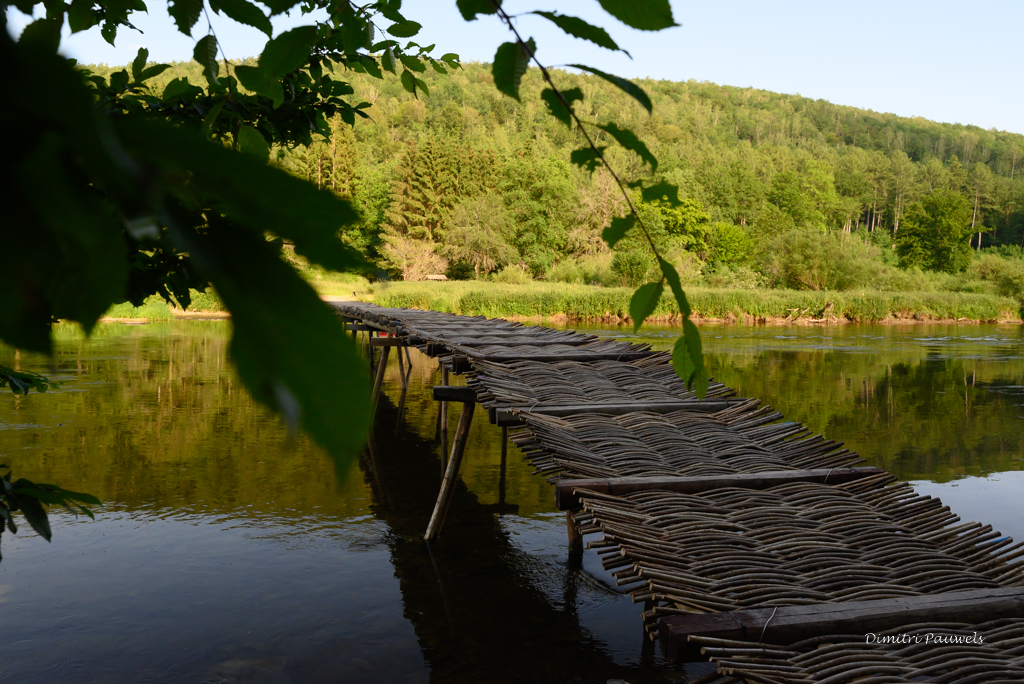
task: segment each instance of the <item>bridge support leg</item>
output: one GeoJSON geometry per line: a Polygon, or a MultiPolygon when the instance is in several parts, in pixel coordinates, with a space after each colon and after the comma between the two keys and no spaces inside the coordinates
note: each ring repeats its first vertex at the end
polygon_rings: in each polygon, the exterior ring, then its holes
{"type": "Polygon", "coordinates": [[[581,559],[584,551],[583,542],[583,536],[573,519],[573,511],[567,511],[566,515],[569,551],[570,559],[581,559]]]}
{"type": "Polygon", "coordinates": [[[407,379],[405,371],[405,364],[403,358],[402,348],[398,348],[397,353],[398,362],[399,368],[400,382],[403,394],[407,388],[407,379]]]}
{"type": "Polygon", "coordinates": [[[442,482],[440,491],[424,537],[425,541],[431,541],[437,538],[449,507],[463,456],[467,438],[475,407],[475,403],[468,402],[463,404],[463,410],[461,414],[454,438],[451,452],[442,482]]]}
{"type": "MultiPolygon", "coordinates": [[[[381,351],[380,360],[377,369],[371,400],[374,405],[376,405],[382,386],[388,359],[390,347],[382,347],[381,351]]],[[[373,347],[370,347],[372,353],[373,347]]]]}
{"type": "MultiPolygon", "coordinates": [[[[447,452],[448,436],[448,402],[442,401],[440,404],[440,438],[442,446],[442,455],[447,452]]],[[[445,386],[449,385],[449,375],[447,367],[442,364],[441,371],[441,384],[445,386]]]]}
{"type": "Polygon", "coordinates": [[[506,485],[507,442],[508,444],[507,426],[502,426],[501,431],[501,438],[502,442],[501,447],[499,478],[499,505],[504,505],[505,501],[506,485]]]}

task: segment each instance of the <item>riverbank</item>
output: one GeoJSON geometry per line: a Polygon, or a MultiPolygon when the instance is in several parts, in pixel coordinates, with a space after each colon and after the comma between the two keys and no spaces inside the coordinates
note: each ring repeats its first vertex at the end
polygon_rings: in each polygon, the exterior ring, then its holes
{"type": "MultiPolygon", "coordinates": [[[[699,288],[686,288],[695,321],[746,324],[806,325],[860,323],[900,324],[909,323],[1021,323],[1021,305],[1012,298],[980,293],[847,291],[833,292],[699,288]]],[[[633,289],[537,282],[508,284],[479,281],[451,281],[447,282],[386,282],[370,285],[350,283],[330,288],[317,288],[324,300],[362,300],[385,306],[436,310],[451,313],[557,323],[580,322],[629,323],[628,308],[633,289]]],[[[103,316],[104,321],[135,322],[181,318],[223,318],[229,315],[213,292],[192,292],[193,301],[188,310],[172,307],[155,295],[138,308],[126,302],[113,307],[103,316]]],[[[679,319],[679,311],[671,297],[665,296],[648,322],[670,323],[679,319]]]]}
{"type": "MultiPolygon", "coordinates": [[[[755,324],[809,324],[959,322],[966,323],[1021,322],[1021,304],[1010,298],[991,294],[944,292],[888,292],[866,291],[831,292],[686,288],[694,319],[712,322],[755,324]]],[[[381,306],[428,309],[450,313],[530,320],[616,322],[629,321],[628,310],[632,289],[535,282],[517,285],[472,281],[449,282],[395,282],[370,285],[368,300],[381,306]]],[[[671,322],[680,316],[674,300],[665,295],[649,322],[671,322]]]]}

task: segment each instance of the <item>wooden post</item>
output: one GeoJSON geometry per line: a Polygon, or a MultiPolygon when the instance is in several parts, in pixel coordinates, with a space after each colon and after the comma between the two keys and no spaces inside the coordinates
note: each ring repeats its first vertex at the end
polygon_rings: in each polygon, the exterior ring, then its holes
{"type": "Polygon", "coordinates": [[[505,501],[506,485],[506,473],[507,451],[508,438],[507,435],[507,427],[501,427],[501,453],[500,460],[499,483],[498,491],[499,493],[499,506],[504,505],[505,501]]]}
{"type": "Polygon", "coordinates": [[[570,556],[574,558],[578,558],[582,556],[583,550],[583,537],[573,520],[573,511],[567,511],[566,515],[569,549],[570,556]]]}
{"type": "Polygon", "coordinates": [[[397,354],[399,368],[400,380],[400,385],[402,389],[403,393],[407,388],[404,364],[404,362],[401,348],[399,348],[397,354]]]}
{"type": "MultiPolygon", "coordinates": [[[[391,347],[382,347],[381,354],[374,383],[371,400],[376,405],[382,386],[389,353],[391,347]]],[[[373,347],[370,347],[372,355],[373,347]]]]}
{"type": "Polygon", "coordinates": [[[425,541],[431,541],[437,538],[449,507],[463,456],[467,438],[475,407],[475,403],[465,403],[459,420],[446,470],[442,481],[441,488],[424,537],[425,541]]]}
{"type": "MultiPolygon", "coordinates": [[[[442,401],[440,405],[440,423],[441,439],[443,447],[442,453],[447,451],[448,408],[448,402],[442,401]]],[[[442,365],[441,370],[441,385],[449,385],[448,370],[446,366],[442,365]]]]}

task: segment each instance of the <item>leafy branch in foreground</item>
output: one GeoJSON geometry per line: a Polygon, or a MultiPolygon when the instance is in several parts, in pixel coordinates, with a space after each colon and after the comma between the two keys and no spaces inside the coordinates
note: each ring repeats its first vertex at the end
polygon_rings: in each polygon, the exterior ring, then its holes
{"type": "Polygon", "coordinates": [[[49,522],[46,506],[58,505],[75,514],[81,513],[93,518],[93,512],[83,504],[99,505],[100,501],[96,497],[86,494],[69,491],[55,485],[34,483],[24,478],[12,481],[9,467],[0,463],[0,469],[8,469],[6,473],[0,477],[0,536],[5,528],[13,534],[17,534],[18,528],[14,520],[13,513],[20,512],[32,528],[47,541],[51,540],[52,532],[49,522]]]}
{"type": "Polygon", "coordinates": [[[45,392],[49,389],[55,389],[60,386],[59,382],[50,381],[47,377],[30,371],[20,371],[4,366],[0,366],[0,389],[6,384],[13,393],[27,395],[32,388],[39,392],[45,392]]]}
{"type": "MultiPolygon", "coordinates": [[[[613,219],[601,236],[611,248],[635,226],[641,230],[656,259],[662,275],[658,281],[646,283],[638,288],[631,299],[629,309],[635,332],[656,309],[667,283],[682,316],[683,334],[674,345],[672,356],[675,371],[701,399],[707,394],[709,376],[703,357],[699,332],[690,318],[691,311],[677,271],[660,253],[633,199],[636,191],[645,202],[660,202],[670,207],[679,206],[678,187],[663,181],[645,188],[641,180],[626,182],[617,174],[604,153],[607,148],[596,143],[592,130],[602,131],[624,148],[636,154],[656,173],[659,162],[637,135],[612,123],[600,124],[582,120],[573,105],[584,97],[578,88],[563,90],[556,85],[547,67],[536,56],[537,46],[532,38],[524,40],[510,15],[502,8],[500,0],[459,0],[458,5],[466,20],[474,20],[478,14],[495,14],[507,27],[516,39],[499,47],[494,59],[493,72],[495,86],[505,94],[518,100],[520,83],[530,61],[536,65],[548,87],[540,95],[553,116],[581,133],[586,144],[572,153],[571,162],[591,172],[603,167],[610,175],[621,192],[629,212],[627,216],[613,219]]],[[[608,12],[628,25],[643,30],[661,30],[675,25],[668,0],[602,0],[601,4],[608,12]]],[[[544,12],[533,12],[548,19],[567,34],[613,50],[620,49],[605,30],[578,18],[544,12]]],[[[596,75],[615,85],[632,97],[650,114],[653,110],[650,98],[639,86],[627,80],[581,64],[570,66],[596,75]]]]}

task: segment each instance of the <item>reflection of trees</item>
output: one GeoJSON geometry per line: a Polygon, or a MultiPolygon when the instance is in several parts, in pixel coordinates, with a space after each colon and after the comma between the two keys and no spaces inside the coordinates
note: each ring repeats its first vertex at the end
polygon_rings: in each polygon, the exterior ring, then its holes
{"type": "MultiPolygon", "coordinates": [[[[142,505],[237,513],[237,502],[245,501],[248,511],[299,516],[313,506],[326,515],[353,513],[362,497],[359,479],[335,477],[332,461],[301,435],[291,442],[280,420],[257,405],[238,382],[226,357],[229,327],[225,322],[179,322],[143,326],[100,325],[87,344],[81,335],[58,329],[53,377],[66,383],[60,390],[23,397],[5,397],[0,422],[28,428],[4,430],[4,461],[16,466],[20,475],[39,481],[74,483],[74,489],[92,493],[108,504],[135,506],[142,505]]],[[[45,358],[29,358],[22,363],[49,372],[45,358]]]]}
{"type": "MultiPolygon", "coordinates": [[[[422,538],[440,483],[440,464],[432,445],[411,431],[395,429],[396,408],[384,397],[378,410],[374,445],[360,463],[373,490],[373,513],[389,525],[392,561],[400,584],[407,618],[411,621],[435,682],[603,681],[618,676],[635,682],[650,674],[616,666],[607,654],[581,630],[575,610],[576,574],[566,568],[563,603],[555,603],[531,584],[528,576],[529,558],[515,548],[496,517],[459,480],[441,537],[428,547],[422,538]]],[[[637,620],[637,639],[643,637],[637,620]]]]}
{"type": "Polygon", "coordinates": [[[1013,390],[1022,385],[1024,362],[1017,360],[998,362],[943,358],[933,349],[924,358],[907,360],[906,355],[882,352],[873,354],[814,351],[772,351],[749,354],[720,354],[712,357],[714,377],[738,389],[742,395],[759,397],[782,411],[788,420],[799,421],[831,438],[844,441],[874,465],[886,468],[902,479],[929,479],[943,482],[963,474],[980,475],[992,472],[1024,469],[1024,432],[1021,428],[1023,398],[1013,390]]]}

